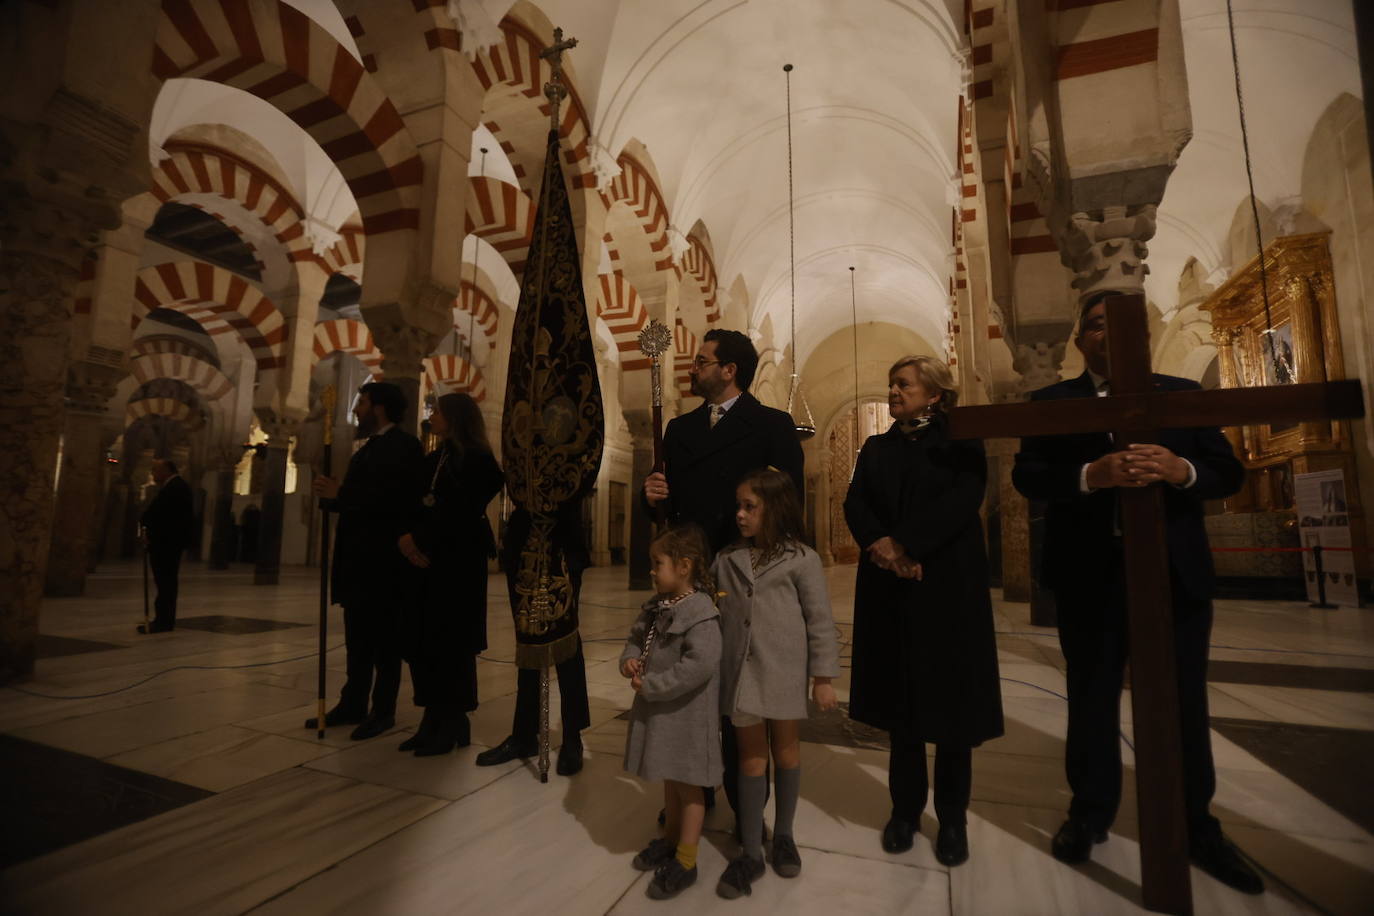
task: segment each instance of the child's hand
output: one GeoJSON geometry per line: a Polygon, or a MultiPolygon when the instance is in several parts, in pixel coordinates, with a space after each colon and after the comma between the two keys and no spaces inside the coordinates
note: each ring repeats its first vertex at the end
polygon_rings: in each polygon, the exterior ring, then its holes
{"type": "Polygon", "coordinates": [[[812,699],[820,710],[827,711],[835,709],[838,704],[837,696],[829,678],[813,678],[812,699]]]}
{"type": "Polygon", "coordinates": [[[624,678],[632,678],[642,674],[642,663],[640,659],[636,658],[631,658],[623,662],[620,668],[620,672],[624,678]]]}
{"type": "Polygon", "coordinates": [[[636,693],[641,693],[643,686],[643,679],[641,674],[635,674],[631,680],[631,686],[636,693]]]}

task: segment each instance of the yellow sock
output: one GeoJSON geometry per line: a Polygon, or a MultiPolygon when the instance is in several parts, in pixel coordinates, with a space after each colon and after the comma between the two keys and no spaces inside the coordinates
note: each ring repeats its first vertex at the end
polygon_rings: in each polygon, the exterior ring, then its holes
{"type": "Polygon", "coordinates": [[[695,867],[698,853],[698,844],[691,844],[679,843],[677,846],[676,857],[678,861],[686,870],[690,870],[695,867]]]}

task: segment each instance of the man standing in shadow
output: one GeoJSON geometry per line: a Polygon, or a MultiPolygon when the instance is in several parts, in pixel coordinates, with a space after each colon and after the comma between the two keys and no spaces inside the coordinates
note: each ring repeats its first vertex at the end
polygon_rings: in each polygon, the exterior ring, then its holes
{"type": "Polygon", "coordinates": [[[143,513],[140,522],[149,563],[157,591],[154,604],[155,616],[150,624],[138,624],[137,631],[142,634],[168,632],[175,628],[179,572],[182,555],[193,539],[195,522],[190,487],[179,474],[176,465],[168,459],[158,459],[153,462],[151,473],[159,489],[153,500],[143,513]]]}
{"type": "MultiPolygon", "coordinates": [[[[323,499],[323,509],[339,513],[331,582],[332,602],[344,606],[347,677],[337,704],[326,713],[326,726],[357,725],[350,737],[354,740],[370,739],[393,728],[401,674],[401,606],[409,568],[396,543],[409,530],[412,513],[420,498],[419,482],[423,455],[419,439],[399,427],[408,405],[400,387],[382,381],[364,384],[353,411],[359,437],[368,441],[352,456],[342,483],[328,476],[316,477],[312,490],[323,499]]],[[[306,729],[317,729],[317,718],[306,720],[306,729]]]]}

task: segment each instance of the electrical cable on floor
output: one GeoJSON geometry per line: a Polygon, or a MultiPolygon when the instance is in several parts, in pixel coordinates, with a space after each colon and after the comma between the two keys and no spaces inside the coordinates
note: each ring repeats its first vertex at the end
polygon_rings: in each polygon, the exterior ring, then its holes
{"type": "MultiPolygon", "coordinates": [[[[304,655],[264,662],[235,665],[179,665],[159,671],[130,685],[99,693],[69,696],[48,694],[12,685],[4,688],[28,695],[42,698],[62,700],[77,700],[99,698],[123,692],[145,684],[165,674],[180,670],[233,670],[265,667],[307,659],[318,658],[318,653],[313,651],[304,655]]],[[[340,643],[326,651],[332,652],[344,646],[340,643]]]]}

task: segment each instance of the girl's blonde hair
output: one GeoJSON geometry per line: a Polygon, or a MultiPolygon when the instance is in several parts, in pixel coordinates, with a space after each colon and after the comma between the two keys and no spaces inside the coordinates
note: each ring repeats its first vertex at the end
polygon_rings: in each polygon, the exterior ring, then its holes
{"type": "Polygon", "coordinates": [[[785,472],[770,467],[751,472],[741,480],[739,486],[748,486],[758,497],[763,505],[762,519],[758,533],[754,536],[752,546],[758,550],[761,562],[770,559],[804,541],[804,523],[802,509],[793,478],[785,472]]]}
{"type": "Polygon", "coordinates": [[[944,414],[957,406],[958,394],[951,371],[945,363],[935,357],[910,355],[897,360],[888,371],[889,384],[894,375],[903,368],[912,367],[919,382],[930,392],[939,392],[941,396],[931,407],[932,411],[944,414]]]}
{"type": "Polygon", "coordinates": [[[715,582],[710,570],[710,549],[706,538],[701,528],[694,524],[682,524],[666,529],[651,542],[650,553],[659,553],[674,561],[686,560],[690,563],[689,583],[699,591],[714,598],[715,582]]]}

